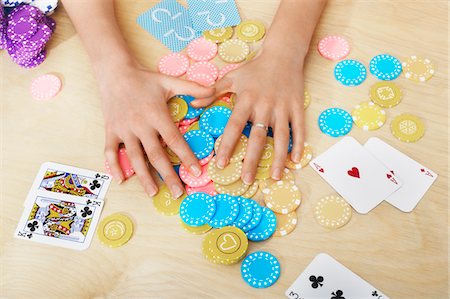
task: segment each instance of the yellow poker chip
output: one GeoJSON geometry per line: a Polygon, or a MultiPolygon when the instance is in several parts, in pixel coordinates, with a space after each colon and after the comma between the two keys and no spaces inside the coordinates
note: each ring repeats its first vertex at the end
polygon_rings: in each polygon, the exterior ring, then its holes
{"type": "Polygon", "coordinates": [[[229,185],[234,183],[239,180],[242,173],[242,169],[243,165],[242,161],[237,162],[233,163],[229,163],[224,169],[219,169],[216,164],[216,159],[214,156],[211,160],[208,165],[207,172],[212,181],[221,185],[229,185]]]}
{"type": "Polygon", "coordinates": [[[242,22],[236,27],[236,31],[237,37],[241,40],[245,42],[255,42],[260,40],[264,37],[265,33],[265,27],[263,23],[259,21],[253,20],[247,20],[242,22]]]}
{"type": "Polygon", "coordinates": [[[169,189],[165,183],[159,187],[158,193],[153,197],[153,203],[156,210],[163,215],[170,216],[174,215],[179,214],[179,210],[182,200],[187,196],[185,193],[177,199],[173,198],[169,189]]]}
{"type": "Polygon", "coordinates": [[[311,96],[308,91],[305,90],[304,93],[304,109],[306,110],[309,106],[311,102],[311,96]]]}
{"type": "Polygon", "coordinates": [[[410,80],[417,82],[424,82],[430,79],[434,75],[435,71],[434,65],[432,63],[429,59],[424,58],[416,56],[410,56],[406,61],[402,63],[403,71],[404,76],[410,80]]]}
{"type": "Polygon", "coordinates": [[[298,220],[297,219],[297,211],[293,211],[287,214],[281,214],[275,213],[275,214],[277,221],[276,225],[276,229],[274,233],[274,236],[279,237],[285,236],[293,231],[297,225],[298,220]]]}
{"type": "Polygon", "coordinates": [[[115,213],[104,218],[99,224],[97,231],[97,235],[100,240],[102,244],[112,248],[119,247],[123,245],[129,241],[132,235],[133,231],[133,224],[130,218],[123,214],[119,213],[115,213]]]}
{"type": "Polygon", "coordinates": [[[366,131],[370,130],[374,130],[378,129],[382,127],[386,120],[386,114],[384,110],[379,106],[370,101],[366,102],[363,102],[359,104],[353,109],[352,113],[352,117],[355,124],[359,127],[366,131]]]}
{"type": "Polygon", "coordinates": [[[178,122],[182,120],[186,115],[188,111],[188,107],[187,103],[181,98],[179,97],[171,97],[173,98],[169,99],[168,104],[169,109],[172,119],[174,122],[178,122]]]}
{"type": "Polygon", "coordinates": [[[391,108],[399,104],[403,96],[402,92],[398,85],[391,81],[380,81],[371,86],[370,91],[370,98],[373,102],[381,107],[386,108],[391,108]]]}
{"type": "Polygon", "coordinates": [[[223,194],[227,194],[233,196],[239,196],[243,194],[249,189],[250,185],[245,184],[241,179],[240,179],[235,182],[229,185],[221,185],[217,183],[214,183],[215,190],[219,193],[223,194]]]}
{"type": "Polygon", "coordinates": [[[270,166],[266,167],[265,167],[258,166],[256,172],[255,178],[258,180],[264,180],[270,178],[270,166]]]}
{"type": "Polygon", "coordinates": [[[244,232],[239,228],[231,226],[225,226],[227,227],[220,228],[209,233],[204,240],[202,246],[202,252],[206,259],[214,263],[224,264],[229,265],[237,263],[245,256],[248,248],[248,240],[244,232]]]}
{"type": "Polygon", "coordinates": [[[195,226],[190,226],[186,224],[182,221],[180,221],[181,225],[186,231],[195,235],[201,235],[206,233],[212,229],[212,228],[209,224],[205,224],[200,226],[194,227],[195,226]]]}
{"type": "Polygon", "coordinates": [[[276,213],[283,214],[287,214],[297,209],[301,202],[301,195],[300,191],[297,186],[289,182],[279,181],[274,184],[263,190],[262,190],[265,202],[267,207],[276,213]]]}
{"type": "MultiPolygon", "coordinates": [[[[245,156],[247,147],[248,139],[245,135],[242,134],[239,139],[236,145],[233,153],[230,159],[230,162],[235,163],[233,162],[238,162],[243,160],[245,156]]],[[[220,136],[219,136],[215,143],[215,147],[214,148],[216,153],[217,153],[222,139],[222,135],[220,136]]]]}
{"type": "Polygon", "coordinates": [[[258,52],[257,51],[253,51],[249,53],[246,58],[245,61],[249,61],[253,60],[256,56],[258,52]]]}
{"type": "MultiPolygon", "coordinates": [[[[286,167],[283,171],[283,173],[280,181],[288,182],[294,184],[295,186],[295,175],[287,168],[286,167]]],[[[269,178],[261,180],[259,180],[259,185],[262,191],[279,181],[273,179],[269,177],[269,178]]]]}
{"type": "Polygon", "coordinates": [[[267,137],[266,142],[266,143],[263,148],[263,152],[262,153],[259,161],[258,166],[262,167],[266,167],[271,166],[274,159],[274,141],[272,137],[267,137]]]}
{"type": "Polygon", "coordinates": [[[213,103],[205,109],[205,111],[213,107],[220,106],[227,108],[231,110],[232,110],[232,106],[226,102],[224,101],[216,101],[213,103]]]}
{"type": "Polygon", "coordinates": [[[321,199],[317,202],[315,206],[314,213],[315,218],[319,224],[327,228],[332,229],[336,229],[341,227],[348,223],[350,219],[352,214],[352,210],[350,206],[342,197],[335,195],[330,195],[321,199]]]}
{"type": "Polygon", "coordinates": [[[251,185],[250,185],[247,191],[240,196],[247,198],[251,198],[257,193],[258,189],[258,184],[256,181],[251,185]]]}
{"type": "Polygon", "coordinates": [[[308,165],[311,160],[313,156],[313,151],[312,146],[305,142],[301,158],[299,163],[297,164],[292,161],[288,155],[286,162],[286,167],[292,170],[298,170],[304,168],[308,165]]]}
{"type": "Polygon", "coordinates": [[[187,131],[200,130],[199,122],[197,121],[193,122],[195,123],[190,124],[187,130],[187,131]]]}
{"type": "Polygon", "coordinates": [[[425,126],[421,119],[414,115],[405,113],[394,118],[394,119],[391,123],[391,131],[393,135],[401,141],[406,142],[415,142],[422,138],[425,132],[425,126]]]}
{"type": "Polygon", "coordinates": [[[181,163],[181,159],[168,147],[166,147],[166,151],[168,155],[169,159],[173,166],[174,165],[180,165],[181,163]]]}
{"type": "Polygon", "coordinates": [[[208,30],[203,32],[203,36],[208,40],[209,40],[215,43],[221,43],[231,38],[233,34],[233,28],[231,27],[227,27],[223,28],[217,28],[212,30],[208,30]]]}
{"type": "Polygon", "coordinates": [[[238,39],[231,39],[224,42],[220,45],[218,50],[219,56],[224,62],[231,63],[238,63],[244,61],[250,52],[249,45],[244,42],[238,39]]]}

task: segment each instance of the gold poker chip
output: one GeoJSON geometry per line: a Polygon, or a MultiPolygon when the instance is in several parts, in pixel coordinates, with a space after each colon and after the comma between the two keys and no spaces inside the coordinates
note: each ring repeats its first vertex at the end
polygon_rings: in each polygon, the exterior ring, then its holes
{"type": "Polygon", "coordinates": [[[174,122],[178,122],[182,120],[186,115],[188,111],[188,106],[187,104],[182,98],[178,97],[172,97],[168,102],[168,106],[172,119],[174,122]]]}
{"type": "Polygon", "coordinates": [[[401,141],[406,142],[415,142],[422,138],[425,132],[425,126],[421,119],[414,115],[406,113],[399,115],[392,120],[391,125],[391,131],[393,135],[401,141]]]}
{"type": "Polygon", "coordinates": [[[244,42],[238,39],[231,39],[224,42],[220,45],[218,50],[219,56],[224,62],[231,63],[238,63],[244,61],[250,52],[249,46],[244,42]]]}
{"type": "Polygon", "coordinates": [[[305,90],[304,93],[304,109],[306,110],[309,106],[311,102],[311,96],[308,91],[305,90]]]}
{"type": "MultiPolygon", "coordinates": [[[[295,185],[295,175],[287,168],[286,167],[283,171],[283,173],[280,181],[282,181],[290,183],[295,185]]],[[[269,178],[261,180],[259,180],[259,185],[262,191],[279,181],[273,179],[269,177],[269,178]]]]}
{"type": "Polygon", "coordinates": [[[300,191],[297,186],[291,183],[282,181],[279,181],[274,184],[263,190],[264,200],[267,207],[276,213],[283,214],[287,214],[297,209],[301,202],[301,195],[300,191]]]}
{"type": "Polygon", "coordinates": [[[264,180],[270,178],[270,166],[266,167],[265,167],[258,166],[256,172],[255,178],[258,180],[264,180]]]}
{"type": "Polygon", "coordinates": [[[186,231],[195,235],[199,235],[204,234],[211,230],[212,228],[210,225],[206,224],[200,226],[194,227],[195,226],[190,226],[186,224],[182,221],[180,221],[181,225],[186,231]]]}
{"type": "Polygon", "coordinates": [[[274,236],[280,237],[285,236],[294,230],[297,224],[297,211],[295,210],[287,214],[281,214],[275,213],[276,218],[277,220],[276,229],[274,233],[274,236]]]}
{"type": "Polygon", "coordinates": [[[260,40],[264,37],[265,33],[265,27],[263,23],[259,21],[253,20],[248,20],[241,22],[236,28],[237,37],[241,40],[245,42],[255,42],[260,40]]]}
{"type": "Polygon", "coordinates": [[[159,191],[153,198],[153,203],[156,210],[163,215],[170,216],[174,215],[179,214],[179,210],[182,200],[187,196],[185,193],[177,199],[173,198],[169,189],[165,183],[159,187],[159,191]]]}
{"type": "Polygon", "coordinates": [[[99,224],[97,231],[97,235],[101,242],[105,245],[112,248],[119,247],[123,245],[129,241],[132,235],[133,231],[133,224],[130,218],[123,214],[119,213],[115,213],[104,218],[99,224]]]}
{"type": "Polygon", "coordinates": [[[370,98],[373,102],[381,107],[386,108],[392,108],[400,103],[403,95],[401,90],[398,85],[393,82],[389,81],[380,81],[371,86],[370,91],[370,98]]]}
{"type": "Polygon", "coordinates": [[[221,185],[217,183],[214,183],[215,190],[219,193],[223,194],[227,194],[233,196],[239,196],[243,194],[248,190],[250,186],[245,184],[241,179],[240,179],[235,182],[229,185],[221,185]]]}
{"type": "Polygon", "coordinates": [[[195,121],[194,123],[190,124],[187,130],[187,131],[200,130],[199,121],[195,121]]]}
{"type": "Polygon", "coordinates": [[[181,163],[181,159],[168,147],[166,147],[166,151],[169,159],[172,165],[180,165],[181,163]]]}
{"type": "Polygon", "coordinates": [[[416,56],[410,56],[406,61],[402,63],[403,71],[404,76],[410,80],[417,82],[424,82],[430,79],[434,75],[435,71],[434,66],[429,59],[416,56]]]}
{"type": "Polygon", "coordinates": [[[353,109],[352,113],[352,117],[355,124],[359,127],[366,131],[370,130],[374,130],[378,129],[382,127],[386,120],[386,113],[381,107],[377,105],[372,102],[368,101],[369,102],[363,102],[359,104],[353,109]]]}
{"type": "Polygon", "coordinates": [[[304,168],[308,165],[311,160],[313,156],[313,151],[312,146],[305,142],[302,154],[300,161],[301,162],[297,164],[293,162],[290,158],[290,156],[287,157],[286,163],[286,167],[292,170],[298,170],[304,168]]]}
{"type": "Polygon", "coordinates": [[[242,160],[234,163],[230,163],[223,169],[219,169],[216,164],[216,159],[214,156],[209,163],[207,168],[208,174],[212,181],[221,185],[229,185],[234,183],[239,180],[242,173],[242,169],[243,165],[242,160]]]}
{"type": "Polygon", "coordinates": [[[314,211],[315,218],[319,224],[327,228],[336,229],[341,227],[348,223],[350,219],[352,214],[352,210],[350,206],[342,197],[335,195],[330,195],[321,199],[316,203],[314,211]]]}
{"type": "Polygon", "coordinates": [[[266,139],[266,143],[263,147],[263,150],[259,161],[258,166],[263,167],[267,167],[271,166],[274,159],[274,141],[272,137],[267,137],[266,139]]]}
{"type": "Polygon", "coordinates": [[[217,28],[212,30],[208,30],[203,32],[203,36],[208,40],[209,40],[215,43],[221,43],[231,38],[233,34],[233,28],[231,27],[227,27],[223,28],[217,28]]]}
{"type": "MultiPolygon", "coordinates": [[[[245,157],[248,140],[246,136],[242,134],[236,145],[233,153],[230,159],[231,164],[232,163],[242,161],[245,157]]],[[[215,152],[217,153],[221,143],[222,137],[224,135],[220,135],[222,136],[219,136],[215,143],[215,152]]]]}
{"type": "Polygon", "coordinates": [[[250,185],[248,189],[242,196],[246,198],[251,198],[257,193],[258,189],[258,183],[256,181],[251,185],[250,185]]]}
{"type": "Polygon", "coordinates": [[[225,226],[227,227],[220,228],[209,233],[205,238],[202,245],[202,252],[206,259],[214,263],[217,263],[229,265],[239,262],[246,254],[248,247],[248,240],[244,232],[239,228],[231,226],[225,226]]]}

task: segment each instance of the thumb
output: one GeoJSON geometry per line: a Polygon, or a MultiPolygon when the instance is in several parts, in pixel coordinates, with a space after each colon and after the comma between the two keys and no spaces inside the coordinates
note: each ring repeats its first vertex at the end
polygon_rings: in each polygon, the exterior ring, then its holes
{"type": "Polygon", "coordinates": [[[228,78],[224,77],[218,81],[217,82],[215,86],[215,92],[212,96],[201,98],[199,98],[191,102],[192,107],[204,107],[208,106],[214,102],[218,97],[226,93],[231,91],[231,89],[232,81],[228,78]]]}
{"type": "Polygon", "coordinates": [[[180,95],[190,95],[196,98],[205,98],[213,96],[215,92],[215,87],[205,87],[195,82],[190,81],[177,78],[169,78],[168,83],[167,89],[172,93],[171,96],[180,95]]]}

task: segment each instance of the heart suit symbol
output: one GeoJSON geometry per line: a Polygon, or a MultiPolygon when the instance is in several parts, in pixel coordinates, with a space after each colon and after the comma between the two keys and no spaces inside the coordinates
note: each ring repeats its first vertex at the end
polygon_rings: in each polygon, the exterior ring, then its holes
{"type": "Polygon", "coordinates": [[[356,178],[360,178],[360,176],[358,168],[354,167],[352,167],[352,169],[347,171],[348,175],[349,175],[356,178]]]}

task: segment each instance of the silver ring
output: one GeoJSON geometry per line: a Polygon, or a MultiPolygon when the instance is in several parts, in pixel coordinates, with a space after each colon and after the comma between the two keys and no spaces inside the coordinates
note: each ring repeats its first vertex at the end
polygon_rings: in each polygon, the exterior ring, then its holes
{"type": "Polygon", "coordinates": [[[255,127],[261,128],[263,129],[267,132],[269,128],[267,127],[269,126],[267,126],[262,123],[256,123],[252,125],[255,127]]]}

